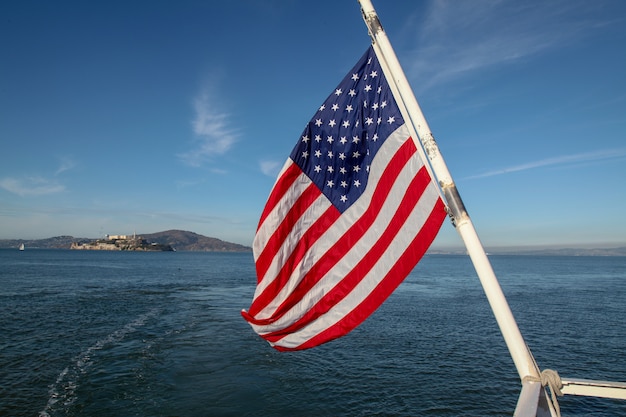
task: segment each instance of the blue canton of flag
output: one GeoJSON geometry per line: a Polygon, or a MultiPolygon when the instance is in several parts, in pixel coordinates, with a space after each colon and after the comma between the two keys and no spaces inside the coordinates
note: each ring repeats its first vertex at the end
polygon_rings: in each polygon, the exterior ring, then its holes
{"type": "Polygon", "coordinates": [[[340,212],[344,212],[357,200],[366,188],[370,165],[385,139],[404,122],[384,76],[380,65],[371,47],[355,66],[352,73],[348,74],[318,110],[303,132],[301,139],[289,156],[315,184],[340,212]]]}

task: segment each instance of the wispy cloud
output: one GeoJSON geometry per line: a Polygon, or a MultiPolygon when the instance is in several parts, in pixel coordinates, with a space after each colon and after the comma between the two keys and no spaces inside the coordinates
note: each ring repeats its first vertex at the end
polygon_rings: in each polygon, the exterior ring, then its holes
{"type": "Polygon", "coordinates": [[[57,181],[39,177],[30,177],[20,178],[6,177],[1,179],[0,180],[0,188],[17,195],[24,196],[38,196],[59,193],[65,191],[65,187],[57,181]]]}
{"type": "Polygon", "coordinates": [[[480,0],[464,2],[449,0],[431,1],[426,15],[413,18],[407,24],[407,28],[422,28],[417,32],[415,59],[408,66],[411,74],[419,78],[422,89],[453,81],[469,74],[517,61],[575,42],[600,26],[612,23],[600,21],[593,13],[598,8],[596,4],[581,0],[524,2],[493,0],[480,0]]]}
{"type": "Polygon", "coordinates": [[[229,171],[225,170],[226,169],[216,168],[212,168],[211,167],[210,172],[214,172],[212,173],[220,175],[224,175],[228,174],[229,171]]]}
{"type": "Polygon", "coordinates": [[[611,149],[609,150],[603,150],[585,153],[558,156],[530,162],[487,172],[463,178],[466,179],[476,179],[490,177],[538,168],[553,166],[559,166],[600,161],[610,159],[622,158],[626,156],[626,149],[611,149]]]}
{"type": "Polygon", "coordinates": [[[59,168],[56,170],[55,175],[58,175],[64,172],[68,171],[72,169],[76,166],[76,164],[71,158],[67,157],[63,157],[62,159],[61,157],[61,162],[59,168]]]}
{"type": "Polygon", "coordinates": [[[211,160],[216,156],[226,153],[238,139],[238,133],[236,129],[232,127],[231,116],[225,112],[216,104],[216,100],[209,88],[204,88],[193,101],[195,117],[192,123],[192,127],[196,140],[196,146],[189,151],[178,155],[183,162],[191,166],[198,167],[211,160]]]}
{"type": "Polygon", "coordinates": [[[59,166],[53,174],[48,176],[53,178],[49,178],[39,175],[26,175],[19,177],[8,177],[0,178],[0,188],[11,193],[24,197],[31,196],[38,196],[54,194],[65,192],[66,188],[57,177],[61,174],[74,168],[77,164],[70,157],[61,157],[59,166]]]}
{"type": "Polygon", "coordinates": [[[259,162],[260,169],[263,174],[267,176],[273,177],[277,176],[279,172],[281,167],[281,163],[276,161],[264,160],[263,160],[259,162]]]}
{"type": "Polygon", "coordinates": [[[175,182],[176,186],[178,189],[182,189],[196,186],[204,183],[206,181],[203,179],[196,179],[192,180],[179,180],[175,182]]]}

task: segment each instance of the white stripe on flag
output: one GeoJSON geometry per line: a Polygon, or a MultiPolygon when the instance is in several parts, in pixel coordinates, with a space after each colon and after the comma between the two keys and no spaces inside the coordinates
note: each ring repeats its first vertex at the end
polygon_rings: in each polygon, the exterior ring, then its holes
{"type": "MultiPolygon", "coordinates": [[[[349,295],[338,303],[327,313],[306,326],[302,330],[287,335],[274,344],[287,348],[295,348],[318,334],[334,325],[368,297],[400,256],[404,252],[390,246],[376,265],[352,291],[349,295]]],[[[437,191],[431,187],[416,206],[406,223],[418,226],[420,230],[428,218],[428,213],[424,213],[423,207],[433,207],[439,197],[437,191]]],[[[415,234],[399,236],[403,244],[400,248],[405,248],[415,236],[415,234]]]]}

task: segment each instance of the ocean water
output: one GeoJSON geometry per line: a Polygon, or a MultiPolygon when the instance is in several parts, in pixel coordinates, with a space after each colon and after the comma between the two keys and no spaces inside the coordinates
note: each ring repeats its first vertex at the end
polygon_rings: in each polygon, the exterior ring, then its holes
{"type": "MultiPolygon", "coordinates": [[[[377,312],[348,336],[309,351],[281,353],[269,347],[238,314],[250,304],[256,282],[252,254],[175,252],[141,253],[27,249],[23,252],[0,249],[0,416],[477,416],[512,416],[520,390],[519,378],[471,265],[467,257],[427,255],[402,285],[377,312]]],[[[565,257],[491,256],[492,263],[523,334],[540,367],[555,369],[564,377],[626,381],[626,257],[565,257]]],[[[563,416],[626,416],[626,401],[567,396],[559,399],[563,416]]]]}

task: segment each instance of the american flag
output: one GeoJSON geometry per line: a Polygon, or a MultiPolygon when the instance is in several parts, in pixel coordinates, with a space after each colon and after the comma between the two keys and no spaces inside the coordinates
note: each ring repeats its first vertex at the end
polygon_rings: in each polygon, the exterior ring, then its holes
{"type": "Polygon", "coordinates": [[[258,281],[252,305],[241,313],[256,332],[278,350],[298,350],[313,347],[347,334],[374,312],[408,275],[433,241],[445,217],[444,205],[411,137],[372,47],[365,54],[320,107],[306,127],[280,173],[261,216],[253,246],[258,281]]]}

